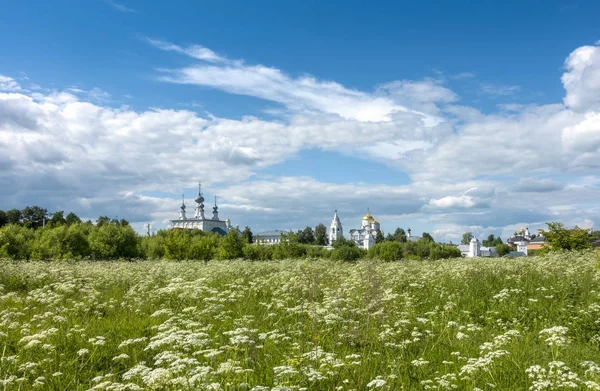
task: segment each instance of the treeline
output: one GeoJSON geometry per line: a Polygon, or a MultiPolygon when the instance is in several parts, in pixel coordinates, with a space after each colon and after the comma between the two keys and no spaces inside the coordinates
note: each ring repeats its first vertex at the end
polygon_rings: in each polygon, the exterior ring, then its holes
{"type": "MultiPolygon", "coordinates": [[[[73,212],[68,213],[65,217],[65,211],[58,211],[50,214],[47,209],[37,206],[28,206],[21,210],[17,209],[13,209],[6,211],[0,209],[0,228],[6,225],[16,225],[34,229],[48,226],[49,228],[65,225],[69,226],[78,223],[82,223],[82,219],[73,212]]],[[[96,225],[100,226],[106,224],[110,223],[122,225],[129,225],[128,221],[124,219],[112,219],[107,216],[100,216],[96,221],[96,225]]],[[[93,225],[90,219],[84,222],[89,225],[93,225]]]]}
{"type": "Polygon", "coordinates": [[[321,246],[301,243],[299,235],[295,233],[282,234],[280,243],[272,246],[250,243],[248,235],[240,235],[235,229],[222,237],[217,234],[204,232],[199,230],[161,230],[151,236],[140,236],[125,222],[100,218],[96,226],[90,222],[81,222],[57,224],[48,224],[42,229],[36,229],[25,225],[9,224],[0,229],[0,257],[22,260],[71,260],[88,259],[92,260],[115,259],[136,259],[200,260],[205,261],[243,258],[250,260],[273,260],[293,258],[328,258],[346,261],[353,261],[363,258],[379,259],[389,261],[395,261],[403,259],[434,259],[460,257],[460,252],[455,246],[439,244],[427,239],[421,239],[414,242],[384,241],[375,245],[368,251],[358,247],[351,241],[342,238],[332,244],[333,250],[329,250],[321,246]]]}

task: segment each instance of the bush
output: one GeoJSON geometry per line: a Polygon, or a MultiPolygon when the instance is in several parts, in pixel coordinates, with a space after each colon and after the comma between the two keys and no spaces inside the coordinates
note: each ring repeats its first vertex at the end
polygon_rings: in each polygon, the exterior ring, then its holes
{"type": "Polygon", "coordinates": [[[387,241],[377,244],[370,248],[368,252],[369,258],[381,260],[386,261],[397,261],[403,259],[403,244],[399,242],[393,241],[387,241]]]}
{"type": "Polygon", "coordinates": [[[332,259],[337,260],[349,262],[357,261],[359,259],[363,256],[363,250],[355,246],[343,246],[332,250],[331,257],[332,259]]]}

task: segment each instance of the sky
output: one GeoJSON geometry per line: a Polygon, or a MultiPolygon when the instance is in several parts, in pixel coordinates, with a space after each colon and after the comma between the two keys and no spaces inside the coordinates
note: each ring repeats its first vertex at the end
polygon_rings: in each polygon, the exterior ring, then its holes
{"type": "Polygon", "coordinates": [[[498,2],[380,1],[306,1],[298,2],[89,0],[29,1],[3,3],[0,15],[0,210],[39,205],[51,211],[64,210],[94,220],[101,215],[125,217],[141,233],[148,222],[157,231],[178,217],[182,193],[191,212],[200,180],[207,201],[218,195],[220,217],[257,232],[329,224],[336,209],[345,231],[359,227],[361,218],[369,209],[386,232],[411,228],[414,236],[428,231],[437,241],[458,241],[467,230],[482,238],[492,233],[505,239],[522,226],[534,232],[552,220],[597,229],[600,224],[600,27],[597,21],[600,5],[598,1],[509,1],[498,2]]]}

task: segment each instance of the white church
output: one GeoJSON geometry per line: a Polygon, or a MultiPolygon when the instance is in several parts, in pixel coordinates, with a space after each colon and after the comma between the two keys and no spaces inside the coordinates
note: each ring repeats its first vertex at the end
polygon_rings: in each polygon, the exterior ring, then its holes
{"type": "Polygon", "coordinates": [[[206,232],[213,232],[223,236],[227,234],[232,229],[230,219],[220,220],[218,214],[217,199],[215,195],[215,202],[212,214],[212,218],[206,218],[204,208],[204,198],[201,191],[201,183],[199,183],[199,192],[195,200],[196,205],[193,217],[187,217],[185,201],[182,195],[182,204],[180,208],[180,214],[178,219],[170,221],[172,229],[199,229],[206,232]]]}
{"type": "MultiPolygon", "coordinates": [[[[375,239],[378,232],[383,233],[377,220],[368,212],[362,219],[360,229],[353,229],[349,231],[350,239],[359,247],[367,250],[375,244],[375,239]]],[[[336,210],[333,217],[329,232],[329,241],[330,245],[336,240],[341,237],[343,237],[343,230],[341,222],[337,214],[337,210],[336,210]]]]}

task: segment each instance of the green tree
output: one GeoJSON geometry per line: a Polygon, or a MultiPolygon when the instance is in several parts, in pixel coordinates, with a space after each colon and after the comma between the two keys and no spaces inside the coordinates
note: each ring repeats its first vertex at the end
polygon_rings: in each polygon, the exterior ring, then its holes
{"type": "Polygon", "coordinates": [[[19,260],[29,259],[31,245],[34,239],[34,232],[30,229],[18,225],[8,224],[1,228],[0,229],[0,258],[4,257],[19,260]]]}
{"type": "Polygon", "coordinates": [[[388,233],[385,239],[387,241],[395,241],[395,240],[394,236],[390,233],[388,233]]]}
{"type": "Polygon", "coordinates": [[[118,223],[118,225],[122,226],[126,226],[130,225],[129,221],[123,218],[121,218],[118,223]]]}
{"type": "Polygon", "coordinates": [[[347,262],[351,262],[356,261],[363,256],[363,250],[362,250],[356,246],[345,245],[340,247],[332,249],[331,258],[333,259],[347,262]]]}
{"type": "Polygon", "coordinates": [[[246,226],[243,232],[242,233],[242,237],[247,244],[252,244],[253,242],[253,234],[249,226],[246,226]]]}
{"type": "Polygon", "coordinates": [[[506,255],[511,252],[511,248],[509,245],[502,243],[498,244],[497,243],[495,247],[495,251],[499,256],[503,256],[506,255]]]}
{"type": "Polygon", "coordinates": [[[106,224],[109,224],[111,220],[108,216],[100,216],[96,221],[96,226],[100,227],[106,224]]]}
{"type": "Polygon", "coordinates": [[[299,242],[305,244],[312,244],[315,242],[315,238],[313,229],[311,227],[307,226],[305,229],[299,232],[298,237],[299,242]]]}
{"type": "Polygon", "coordinates": [[[376,235],[375,240],[376,244],[379,243],[381,243],[385,241],[385,238],[381,230],[378,230],[376,235]]]}
{"type": "Polygon", "coordinates": [[[422,239],[426,240],[430,242],[435,242],[435,241],[432,236],[428,233],[427,232],[423,232],[422,237],[422,239]]]}
{"type": "Polygon", "coordinates": [[[371,247],[368,251],[369,258],[373,259],[377,259],[385,261],[397,261],[403,259],[403,244],[397,241],[393,240],[394,241],[386,241],[375,245],[371,247]]]}
{"type": "Polygon", "coordinates": [[[548,226],[547,230],[540,230],[540,234],[544,236],[545,240],[548,245],[546,251],[565,250],[581,250],[593,247],[590,239],[589,230],[580,228],[568,229],[561,222],[551,222],[545,224],[548,226]]]}
{"type": "Polygon", "coordinates": [[[494,234],[489,234],[491,235],[488,235],[487,239],[486,239],[482,241],[482,245],[487,247],[491,247],[495,245],[495,239],[496,241],[494,234]]]}
{"type": "Polygon", "coordinates": [[[191,244],[191,236],[188,230],[176,229],[171,229],[167,231],[167,234],[164,240],[164,255],[166,259],[177,260],[182,260],[188,258],[188,250],[191,244]]]}
{"type": "Polygon", "coordinates": [[[326,246],[328,243],[328,239],[327,230],[326,226],[321,223],[320,224],[316,226],[314,232],[315,240],[315,244],[322,246],[326,246]]]}
{"type": "Polygon", "coordinates": [[[20,210],[16,209],[11,209],[6,212],[6,214],[7,224],[11,224],[18,225],[22,224],[22,214],[20,210]]]}
{"type": "Polygon", "coordinates": [[[6,212],[5,212],[2,210],[0,210],[0,228],[7,224],[8,224],[8,217],[6,216],[6,212]]]}
{"type": "Polygon", "coordinates": [[[233,259],[242,258],[243,256],[244,241],[240,235],[239,235],[237,230],[230,230],[227,235],[220,239],[219,255],[219,259],[233,259]]]}
{"type": "Polygon", "coordinates": [[[81,220],[75,213],[71,212],[65,217],[65,223],[68,225],[76,224],[77,223],[81,223],[81,220]]]}
{"type": "Polygon", "coordinates": [[[407,238],[405,230],[402,228],[397,228],[394,233],[394,237],[396,241],[403,243],[407,242],[407,238]]]}
{"type": "Polygon", "coordinates": [[[25,227],[35,229],[43,226],[44,222],[48,215],[47,209],[36,206],[28,206],[21,211],[21,218],[22,222],[25,227]]]}
{"type": "Polygon", "coordinates": [[[89,236],[89,243],[91,252],[95,258],[103,259],[130,258],[137,256],[139,237],[130,226],[126,226],[122,227],[114,224],[104,224],[99,227],[95,227],[91,232],[89,236]]]}
{"type": "Polygon", "coordinates": [[[469,244],[472,238],[473,238],[473,234],[470,232],[465,232],[462,237],[461,244],[465,245],[469,244]]]}
{"type": "Polygon", "coordinates": [[[64,217],[64,211],[58,211],[54,213],[53,212],[51,219],[48,221],[53,225],[51,226],[57,227],[57,226],[65,224],[66,221],[64,217]]]}
{"type": "Polygon", "coordinates": [[[219,246],[219,241],[220,239],[218,234],[208,233],[208,234],[193,237],[188,252],[188,259],[202,260],[206,262],[215,258],[217,254],[217,250],[219,246]]]}

